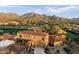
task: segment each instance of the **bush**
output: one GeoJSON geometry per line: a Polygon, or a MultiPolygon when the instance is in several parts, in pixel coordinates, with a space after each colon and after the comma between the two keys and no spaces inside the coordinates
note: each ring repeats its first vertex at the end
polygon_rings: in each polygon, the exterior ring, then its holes
{"type": "Polygon", "coordinates": [[[28,47],[27,49],[27,53],[30,54],[34,54],[34,48],[32,47],[28,47]]]}
{"type": "Polygon", "coordinates": [[[53,49],[55,48],[48,46],[45,48],[45,53],[47,54],[51,54],[53,49]]]}

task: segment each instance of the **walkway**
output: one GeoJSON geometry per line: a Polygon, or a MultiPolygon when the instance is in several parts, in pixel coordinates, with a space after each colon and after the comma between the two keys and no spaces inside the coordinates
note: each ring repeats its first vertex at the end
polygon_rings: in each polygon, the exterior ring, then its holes
{"type": "Polygon", "coordinates": [[[35,54],[46,54],[44,52],[44,48],[36,47],[35,46],[34,53],[35,54]]]}

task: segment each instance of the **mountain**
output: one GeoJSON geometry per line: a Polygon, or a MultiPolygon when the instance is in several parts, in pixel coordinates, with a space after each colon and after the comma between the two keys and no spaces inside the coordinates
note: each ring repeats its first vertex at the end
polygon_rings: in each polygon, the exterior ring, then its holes
{"type": "Polygon", "coordinates": [[[68,19],[68,18],[58,16],[54,15],[53,16],[49,16],[50,19],[53,20],[62,20],[65,19],[63,20],[68,19]]]}
{"type": "Polygon", "coordinates": [[[0,22],[6,22],[6,21],[14,19],[20,17],[15,13],[0,13],[0,22]]]}
{"type": "Polygon", "coordinates": [[[28,13],[21,16],[25,18],[25,19],[34,20],[45,20],[49,18],[45,15],[41,15],[33,12],[29,12],[31,13],[28,13]]]}
{"type": "Polygon", "coordinates": [[[31,13],[27,13],[22,15],[21,16],[15,13],[0,13],[0,23],[4,22],[2,23],[6,22],[7,24],[9,22],[13,22],[11,21],[16,22],[23,23],[29,20],[34,20],[39,21],[40,20],[44,21],[53,20],[63,20],[67,18],[56,16],[57,15],[49,16],[45,14],[38,14],[33,12],[29,12],[31,13]]]}
{"type": "Polygon", "coordinates": [[[54,20],[61,19],[65,19],[63,17],[59,17],[54,15],[53,16],[49,16],[45,14],[39,14],[32,12],[28,13],[27,13],[20,16],[15,13],[0,13],[0,21],[4,21],[5,22],[11,20],[21,20],[25,19],[28,20],[26,19],[31,20],[44,20],[44,21],[49,19],[54,20]]]}

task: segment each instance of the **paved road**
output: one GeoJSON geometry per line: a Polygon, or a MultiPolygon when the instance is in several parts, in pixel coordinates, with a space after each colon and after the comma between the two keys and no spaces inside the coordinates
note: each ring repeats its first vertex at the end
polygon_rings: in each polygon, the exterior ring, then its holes
{"type": "Polygon", "coordinates": [[[46,54],[44,52],[44,48],[36,47],[34,49],[34,54],[46,54]]]}

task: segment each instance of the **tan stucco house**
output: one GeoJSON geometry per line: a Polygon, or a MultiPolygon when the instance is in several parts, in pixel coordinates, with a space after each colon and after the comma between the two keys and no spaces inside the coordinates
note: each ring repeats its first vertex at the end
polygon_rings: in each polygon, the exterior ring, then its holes
{"type": "Polygon", "coordinates": [[[21,38],[22,39],[29,40],[30,45],[33,46],[42,46],[40,47],[44,46],[47,46],[49,42],[49,34],[44,32],[40,32],[28,31],[21,31],[17,33],[16,38],[21,38]]]}

